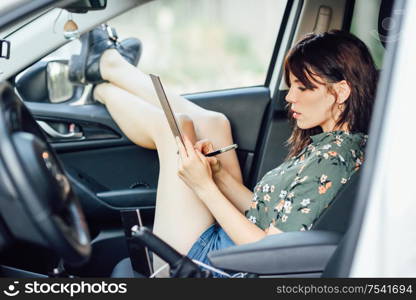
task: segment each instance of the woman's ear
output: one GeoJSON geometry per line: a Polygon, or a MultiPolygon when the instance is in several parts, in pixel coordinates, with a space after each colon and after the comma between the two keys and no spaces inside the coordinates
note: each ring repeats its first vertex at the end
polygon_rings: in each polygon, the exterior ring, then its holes
{"type": "Polygon", "coordinates": [[[333,89],[334,89],[338,97],[337,98],[337,103],[341,104],[345,102],[349,97],[351,93],[351,89],[349,85],[346,80],[343,80],[338,82],[333,85],[333,89]]]}

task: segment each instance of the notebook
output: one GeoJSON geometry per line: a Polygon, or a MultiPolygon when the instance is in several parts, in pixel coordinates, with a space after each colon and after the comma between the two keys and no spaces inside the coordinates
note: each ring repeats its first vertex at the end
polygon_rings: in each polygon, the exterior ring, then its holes
{"type": "Polygon", "coordinates": [[[149,74],[154,86],[162,108],[165,114],[174,137],[179,137],[182,143],[183,145],[184,143],[183,136],[177,121],[167,97],[163,87],[160,79],[158,75],[149,74]]]}

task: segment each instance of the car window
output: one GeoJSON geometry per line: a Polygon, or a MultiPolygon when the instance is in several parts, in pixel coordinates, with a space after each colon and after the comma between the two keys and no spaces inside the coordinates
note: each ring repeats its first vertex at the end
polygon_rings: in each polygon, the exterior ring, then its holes
{"type": "Polygon", "coordinates": [[[43,58],[42,60],[44,60],[48,61],[58,59],[65,60],[69,60],[71,56],[75,54],[79,54],[81,49],[81,42],[79,39],[75,39],[52,52],[48,55],[43,58]]]}
{"type": "Polygon", "coordinates": [[[211,90],[263,85],[265,80],[277,35],[287,1],[265,0],[215,0],[161,0],[148,3],[127,12],[109,21],[108,24],[116,28],[120,38],[137,37],[143,42],[143,52],[139,65],[143,71],[160,75],[163,83],[169,85],[169,88],[179,93],[190,93],[211,90]]]}
{"type": "Polygon", "coordinates": [[[380,40],[380,37],[378,33],[378,19],[381,0],[369,0],[367,1],[356,1],[355,3],[352,21],[350,31],[362,40],[363,40],[369,49],[372,55],[376,65],[380,70],[382,67],[384,52],[385,50],[380,40]]]}

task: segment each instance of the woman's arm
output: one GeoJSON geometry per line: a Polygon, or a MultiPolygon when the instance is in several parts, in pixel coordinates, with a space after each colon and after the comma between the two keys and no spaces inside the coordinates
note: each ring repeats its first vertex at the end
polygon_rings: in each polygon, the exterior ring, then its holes
{"type": "Polygon", "coordinates": [[[184,137],[184,146],[177,137],[180,158],[178,170],[178,176],[195,192],[198,197],[208,208],[216,220],[236,244],[241,244],[254,242],[266,237],[266,232],[251,222],[222,194],[212,177],[212,172],[209,160],[200,151],[195,149],[187,137],[184,137]]]}
{"type": "Polygon", "coordinates": [[[213,178],[219,189],[227,199],[229,199],[240,212],[243,213],[249,209],[250,203],[253,197],[253,192],[251,191],[241,183],[233,178],[226,170],[222,169],[212,177],[213,178]]]}
{"type": "Polygon", "coordinates": [[[211,212],[217,221],[235,243],[240,244],[254,242],[261,239],[267,235],[270,235],[282,233],[282,231],[275,226],[271,226],[263,231],[247,219],[244,215],[245,210],[249,207],[253,193],[243,185],[234,179],[225,169],[223,174],[219,172],[215,179],[216,186],[208,185],[196,192],[198,196],[205,204],[211,212]],[[232,202],[238,210],[237,213],[233,207],[228,207],[227,203],[232,202]]]}
{"type": "Polygon", "coordinates": [[[236,207],[224,196],[213,181],[210,183],[199,187],[194,190],[195,192],[208,208],[216,220],[230,237],[236,245],[255,242],[265,237],[267,233],[248,220],[236,207]]]}

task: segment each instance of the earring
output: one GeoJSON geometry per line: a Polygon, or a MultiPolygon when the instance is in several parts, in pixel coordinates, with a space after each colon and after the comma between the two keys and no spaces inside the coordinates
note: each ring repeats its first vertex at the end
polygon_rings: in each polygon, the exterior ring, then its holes
{"type": "Polygon", "coordinates": [[[345,105],[341,103],[341,104],[338,105],[338,109],[342,111],[343,109],[343,105],[345,105]]]}

